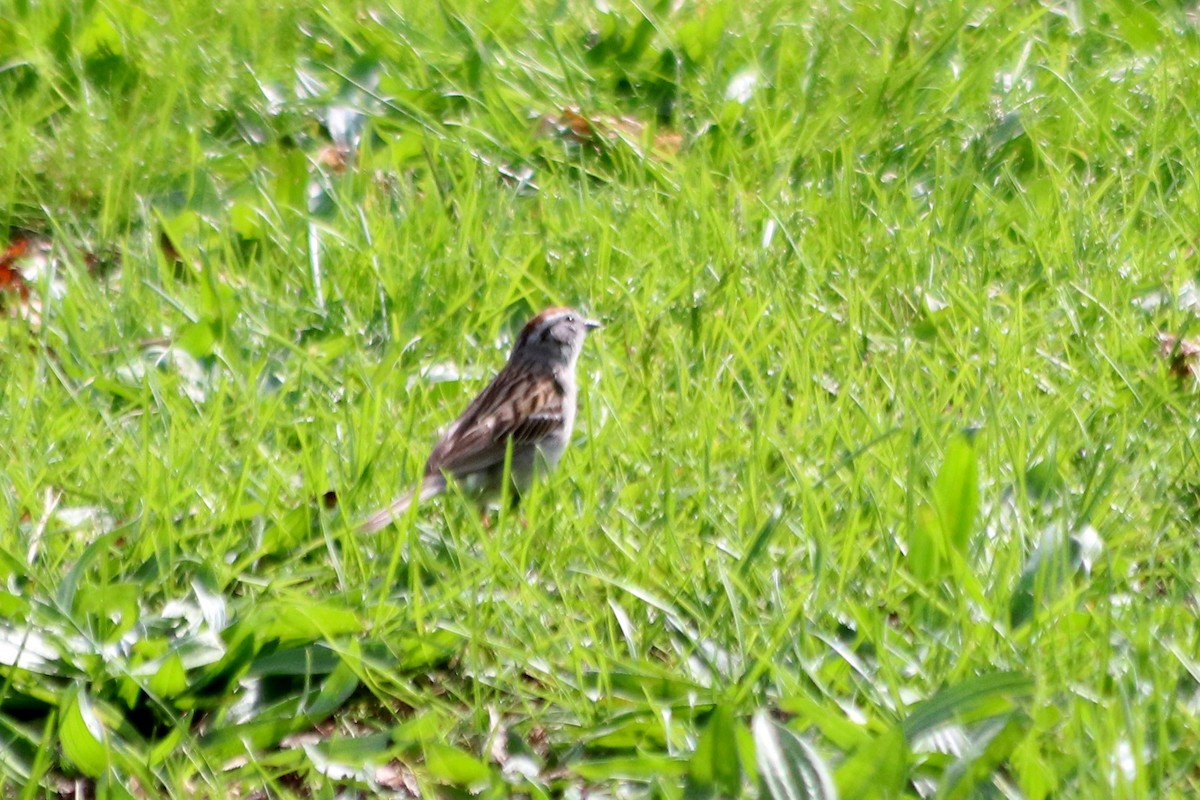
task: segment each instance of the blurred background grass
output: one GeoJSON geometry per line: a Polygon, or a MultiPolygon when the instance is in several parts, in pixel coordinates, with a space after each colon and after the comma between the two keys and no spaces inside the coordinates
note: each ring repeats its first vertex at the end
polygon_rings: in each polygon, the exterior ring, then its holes
{"type": "Polygon", "coordinates": [[[1197,10],[1179,3],[348,3],[164,3],[153,9],[100,1],[15,4],[0,22],[0,222],[9,230],[0,406],[4,693],[0,699],[0,769],[13,789],[52,795],[80,776],[102,792],[332,796],[333,790],[558,795],[605,785],[619,795],[773,793],[803,784],[843,796],[1186,797],[1197,783],[1196,467],[1191,363],[1156,356],[1160,331],[1189,340],[1196,304],[1197,10]],[[580,430],[562,469],[513,517],[487,528],[454,497],[375,539],[356,537],[351,523],[413,481],[436,434],[502,364],[515,330],[542,306],[576,304],[608,323],[583,354],[580,430]],[[333,488],[341,510],[323,514],[314,499],[333,488]]]}

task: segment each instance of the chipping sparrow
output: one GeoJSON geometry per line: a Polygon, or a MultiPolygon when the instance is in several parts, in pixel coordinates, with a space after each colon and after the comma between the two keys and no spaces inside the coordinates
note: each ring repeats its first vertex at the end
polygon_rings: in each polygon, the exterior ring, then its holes
{"type": "Polygon", "coordinates": [[[576,413],[577,390],[574,370],[587,332],[601,325],[568,308],[550,308],[537,315],[521,331],[506,366],[460,415],[434,447],[426,463],[421,487],[397,498],[391,504],[371,515],[358,529],[369,534],[388,526],[414,502],[422,502],[445,491],[448,477],[460,482],[468,492],[484,498],[501,492],[508,442],[512,441],[511,476],[517,497],[529,487],[536,471],[555,467],[570,439],[576,413]]]}

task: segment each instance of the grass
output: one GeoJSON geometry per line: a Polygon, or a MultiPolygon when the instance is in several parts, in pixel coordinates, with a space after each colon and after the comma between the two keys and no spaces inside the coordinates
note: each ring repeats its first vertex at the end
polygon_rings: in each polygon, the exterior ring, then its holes
{"type": "Polygon", "coordinates": [[[1200,50],[1195,10],[1168,3],[872,3],[522,4],[165,3],[152,14],[125,2],[16,3],[0,22],[0,220],[18,241],[48,242],[48,257],[18,259],[31,294],[6,293],[0,399],[0,568],[8,593],[0,598],[0,772],[4,796],[58,796],[82,782],[98,795],[332,797],[336,792],[551,797],[597,790],[612,796],[1183,797],[1199,788],[1196,396],[1156,353],[1158,332],[1194,336],[1200,50]],[[436,502],[375,538],[355,534],[354,522],[413,482],[436,435],[503,362],[515,331],[542,306],[573,303],[609,323],[584,350],[578,435],[560,470],[488,529],[459,497],[436,502]],[[340,508],[325,512],[316,498],[333,488],[340,508]]]}

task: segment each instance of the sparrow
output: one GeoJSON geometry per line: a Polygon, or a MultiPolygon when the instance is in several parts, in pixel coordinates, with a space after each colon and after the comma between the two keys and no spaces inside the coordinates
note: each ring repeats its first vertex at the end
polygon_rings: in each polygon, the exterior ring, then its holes
{"type": "Polygon", "coordinates": [[[527,323],[518,336],[506,365],[450,426],[428,455],[421,485],[369,516],[358,528],[362,533],[374,533],[388,526],[411,506],[445,492],[451,479],[484,502],[502,492],[507,449],[512,448],[510,471],[515,500],[529,488],[536,473],[554,469],[568,444],[574,425],[577,403],[576,365],[587,333],[602,325],[570,308],[555,307],[544,310],[527,323]]]}

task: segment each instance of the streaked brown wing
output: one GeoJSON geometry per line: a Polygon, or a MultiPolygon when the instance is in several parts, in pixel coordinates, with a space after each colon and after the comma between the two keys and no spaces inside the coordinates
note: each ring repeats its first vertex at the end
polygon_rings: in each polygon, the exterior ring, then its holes
{"type": "Polygon", "coordinates": [[[446,472],[459,476],[501,463],[505,459],[506,440],[511,437],[516,445],[538,442],[561,421],[563,416],[563,392],[557,381],[548,379],[543,375],[532,375],[527,372],[511,373],[506,367],[468,407],[433,449],[426,465],[426,474],[446,472]]]}
{"type": "Polygon", "coordinates": [[[514,428],[510,435],[515,443],[536,443],[542,440],[553,430],[562,423],[561,405],[551,413],[542,412],[528,417],[522,421],[514,428]]]}

